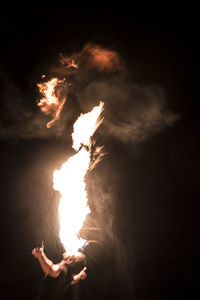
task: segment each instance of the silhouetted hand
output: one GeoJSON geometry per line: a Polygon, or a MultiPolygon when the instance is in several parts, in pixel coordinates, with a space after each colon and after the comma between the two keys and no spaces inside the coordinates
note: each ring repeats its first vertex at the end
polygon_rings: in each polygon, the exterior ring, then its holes
{"type": "Polygon", "coordinates": [[[87,277],[87,275],[85,271],[88,269],[85,267],[84,268],[80,273],[80,279],[83,280],[87,277]]]}
{"type": "Polygon", "coordinates": [[[44,252],[44,244],[42,240],[42,244],[41,247],[37,247],[32,250],[32,255],[36,258],[40,257],[40,255],[41,257],[44,252]]]}

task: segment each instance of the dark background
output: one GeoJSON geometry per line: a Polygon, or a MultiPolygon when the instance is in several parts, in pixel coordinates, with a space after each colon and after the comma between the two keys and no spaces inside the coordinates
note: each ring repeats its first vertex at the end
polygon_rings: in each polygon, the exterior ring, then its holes
{"type": "MultiPolygon", "coordinates": [[[[16,90],[10,94],[15,96],[12,100],[15,107],[15,99],[26,94],[27,104],[33,112],[38,109],[34,103],[37,95],[36,84],[41,76],[57,58],[58,53],[67,51],[69,53],[80,51],[86,43],[91,42],[115,49],[127,63],[129,71],[138,82],[146,84],[155,84],[161,86],[167,95],[167,104],[171,111],[181,116],[174,126],[163,130],[137,145],[126,145],[113,138],[105,141],[105,148],[109,153],[102,162],[87,178],[89,196],[94,192],[90,186],[90,179],[103,186],[105,194],[111,185],[115,197],[109,210],[108,217],[112,215],[113,241],[103,236],[105,229],[103,223],[101,233],[94,233],[94,237],[101,242],[88,246],[88,279],[81,283],[81,288],[75,297],[82,299],[198,299],[200,295],[199,288],[199,202],[198,194],[199,180],[198,156],[199,76],[199,22],[195,7],[186,7],[175,11],[174,7],[164,7],[157,12],[153,7],[146,11],[127,6],[123,3],[109,8],[98,2],[94,8],[82,6],[72,7],[56,3],[53,8],[27,7],[1,9],[1,45],[0,49],[1,109],[1,124],[16,126],[15,121],[5,109],[10,81],[16,90]]],[[[52,189],[51,182],[52,173],[72,153],[70,135],[64,141],[57,138],[21,138],[1,133],[1,199],[0,203],[1,249],[1,299],[35,299],[43,275],[38,264],[31,255],[31,250],[44,239],[47,254],[55,261],[60,261],[62,250],[58,236],[58,228],[56,211],[59,197],[52,189]]]]}

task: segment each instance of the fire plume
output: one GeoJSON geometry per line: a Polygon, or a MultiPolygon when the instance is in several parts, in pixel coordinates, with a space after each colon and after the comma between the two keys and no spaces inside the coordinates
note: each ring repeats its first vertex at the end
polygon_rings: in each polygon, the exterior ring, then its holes
{"type": "Polygon", "coordinates": [[[73,141],[73,148],[77,151],[75,155],[69,158],[62,166],[60,170],[55,170],[53,175],[54,183],[54,189],[60,192],[61,196],[59,208],[60,234],[60,239],[66,250],[76,251],[86,243],[86,240],[79,237],[79,233],[87,215],[91,212],[88,203],[85,180],[85,176],[90,167],[91,159],[92,136],[101,123],[103,119],[99,119],[102,111],[104,103],[100,102],[99,106],[94,107],[89,113],[81,114],[74,125],[74,131],[72,135],[73,141]]]}
{"type": "Polygon", "coordinates": [[[72,134],[73,143],[72,147],[76,150],[78,150],[82,144],[83,145],[90,147],[91,145],[91,138],[94,133],[103,121],[103,118],[99,119],[99,117],[103,111],[103,107],[104,103],[100,102],[99,106],[94,107],[91,112],[83,114],[80,115],[80,116],[74,124],[74,127],[73,125],[74,130],[72,134]]]}
{"type": "Polygon", "coordinates": [[[52,115],[53,119],[49,122],[47,124],[47,128],[51,127],[51,126],[55,121],[59,119],[61,111],[62,111],[64,103],[66,102],[66,97],[61,97],[59,89],[63,84],[64,86],[64,80],[60,80],[57,78],[52,78],[52,79],[46,82],[37,84],[38,87],[40,92],[43,96],[43,97],[37,104],[40,108],[43,113],[47,115],[52,115]]]}

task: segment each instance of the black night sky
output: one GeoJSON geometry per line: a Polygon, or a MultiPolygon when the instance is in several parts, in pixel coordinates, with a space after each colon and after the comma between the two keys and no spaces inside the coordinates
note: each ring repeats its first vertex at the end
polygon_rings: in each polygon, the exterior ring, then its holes
{"type": "Polygon", "coordinates": [[[145,11],[127,7],[124,2],[111,9],[97,3],[95,7],[75,6],[63,6],[59,2],[50,8],[24,7],[1,9],[0,28],[0,98],[1,112],[0,127],[1,163],[0,196],[1,286],[1,299],[35,300],[43,275],[38,263],[31,254],[32,249],[44,241],[46,254],[56,263],[61,259],[63,248],[59,241],[57,209],[60,196],[52,189],[52,175],[54,170],[60,168],[63,162],[74,153],[71,147],[72,125],[81,112],[87,112],[101,100],[105,102],[104,121],[95,135],[98,144],[103,145],[107,155],[86,177],[88,197],[92,212],[87,221],[86,226],[98,226],[101,230],[88,232],[88,238],[96,239],[99,243],[89,245],[85,250],[88,258],[88,278],[73,289],[68,299],[111,299],[134,300],[199,299],[199,259],[200,255],[199,240],[199,169],[198,165],[199,101],[199,20],[194,8],[184,8],[182,12],[163,7],[158,13],[152,8],[145,11]],[[81,50],[89,42],[117,52],[122,60],[126,70],[124,74],[87,74],[82,81],[74,81],[61,117],[52,128],[48,129],[44,125],[51,119],[41,113],[36,103],[39,97],[37,85],[43,74],[51,77],[56,75],[55,67],[58,62],[59,54],[70,55],[81,50]],[[158,114],[156,121],[150,117],[152,112],[158,114]]]}

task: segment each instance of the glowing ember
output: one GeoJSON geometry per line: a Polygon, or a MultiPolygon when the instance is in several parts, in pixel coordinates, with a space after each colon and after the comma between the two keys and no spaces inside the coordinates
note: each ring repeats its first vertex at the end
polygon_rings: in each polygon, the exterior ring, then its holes
{"type": "Polygon", "coordinates": [[[57,119],[59,119],[63,106],[66,101],[66,97],[60,97],[58,87],[60,87],[63,83],[64,85],[64,80],[59,80],[58,78],[54,78],[46,82],[38,84],[37,85],[41,94],[44,96],[37,104],[40,107],[41,111],[47,115],[48,115],[52,114],[53,118],[47,125],[48,129],[57,119]],[[57,95],[56,92],[56,88],[57,90],[57,95]]]}
{"type": "Polygon", "coordinates": [[[75,155],[70,158],[62,165],[61,169],[54,172],[54,189],[59,191],[61,195],[59,210],[60,224],[60,238],[66,250],[76,251],[83,246],[86,241],[80,238],[78,234],[86,217],[90,212],[87,202],[87,193],[85,189],[86,188],[84,178],[90,166],[91,158],[90,148],[92,143],[91,138],[95,131],[103,120],[98,120],[103,108],[103,102],[100,102],[99,106],[94,107],[90,113],[82,114],[74,124],[73,141],[73,148],[78,150],[82,144],[84,146],[75,155]]]}

